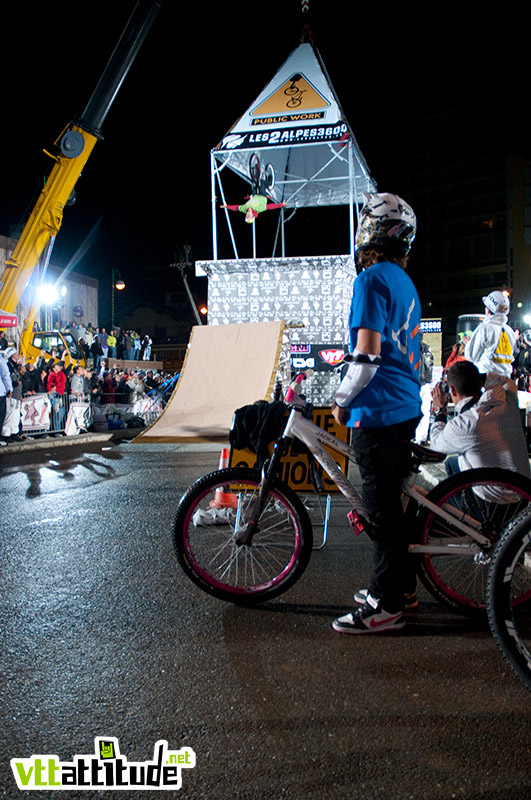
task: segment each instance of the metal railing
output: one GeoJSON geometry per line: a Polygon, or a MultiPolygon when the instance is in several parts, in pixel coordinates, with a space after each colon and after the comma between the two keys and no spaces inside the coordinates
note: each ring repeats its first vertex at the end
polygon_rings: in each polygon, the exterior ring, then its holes
{"type": "Polygon", "coordinates": [[[89,431],[117,430],[129,427],[139,427],[151,425],[162,412],[164,405],[162,397],[158,394],[154,397],[147,394],[130,403],[100,403],[100,396],[66,394],[48,393],[26,395],[22,400],[7,399],[8,411],[2,432],[7,435],[20,433],[24,436],[40,436],[62,434],[70,436],[89,431]]]}

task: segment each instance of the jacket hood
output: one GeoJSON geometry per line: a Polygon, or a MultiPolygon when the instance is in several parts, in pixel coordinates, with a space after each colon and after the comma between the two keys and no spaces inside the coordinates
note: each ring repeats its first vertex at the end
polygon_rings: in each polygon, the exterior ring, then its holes
{"type": "Polygon", "coordinates": [[[508,315],[501,313],[497,313],[495,314],[487,315],[483,322],[486,323],[492,323],[502,325],[506,325],[508,321],[508,315]]]}

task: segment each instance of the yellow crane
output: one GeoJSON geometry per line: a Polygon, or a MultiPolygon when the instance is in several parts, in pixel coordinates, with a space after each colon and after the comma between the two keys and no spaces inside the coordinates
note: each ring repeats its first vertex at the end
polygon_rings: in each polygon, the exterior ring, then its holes
{"type": "MultiPolygon", "coordinates": [[[[155,0],[139,0],[84,111],[80,117],[71,121],[55,142],[56,153],[47,153],[55,162],[11,256],[6,262],[0,289],[0,309],[8,314],[14,313],[28,283],[43,257],[48,260],[54,240],[60,230],[63,219],[63,210],[73,196],[74,188],[97,141],[103,138],[101,128],[113,101],[135,58],[160,8],[160,3],[155,0]]],[[[49,343],[55,337],[59,348],[67,351],[66,363],[84,363],[74,339],[59,331],[34,333],[33,328],[38,306],[35,302],[24,322],[20,345],[21,352],[29,362],[38,357],[43,342],[49,343]]]]}

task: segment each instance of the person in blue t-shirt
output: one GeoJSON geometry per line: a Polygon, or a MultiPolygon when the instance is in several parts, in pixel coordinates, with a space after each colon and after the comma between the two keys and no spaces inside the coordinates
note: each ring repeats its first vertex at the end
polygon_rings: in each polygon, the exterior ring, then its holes
{"type": "Polygon", "coordinates": [[[336,394],[332,413],[337,422],[352,427],[352,441],[361,475],[363,495],[367,511],[366,530],[374,545],[373,573],[367,589],[359,590],[353,598],[361,607],[333,621],[333,630],[346,633],[362,633],[402,629],[405,623],[404,610],[416,606],[415,578],[408,559],[408,538],[401,503],[401,485],[411,466],[411,452],[407,442],[413,438],[421,416],[420,381],[420,303],[414,284],[405,272],[409,252],[416,233],[416,217],[410,206],[398,196],[385,193],[365,194],[356,237],[356,259],[363,271],[355,279],[349,322],[352,352],[349,357],[349,366],[336,394]]]}

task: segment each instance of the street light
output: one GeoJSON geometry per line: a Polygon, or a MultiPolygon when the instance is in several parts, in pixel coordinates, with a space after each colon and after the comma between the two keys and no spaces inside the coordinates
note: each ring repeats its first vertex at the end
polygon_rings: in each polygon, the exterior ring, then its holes
{"type": "Polygon", "coordinates": [[[125,287],[125,283],[122,279],[120,273],[118,269],[112,268],[112,292],[111,315],[111,332],[114,328],[114,295],[115,289],[122,291],[125,287]]]}
{"type": "Polygon", "coordinates": [[[59,290],[57,284],[47,284],[40,285],[38,292],[39,300],[45,307],[45,321],[44,326],[45,330],[52,330],[54,326],[54,308],[61,309],[62,305],[58,303],[59,299],[65,297],[67,293],[67,287],[63,284],[59,290]]]}

